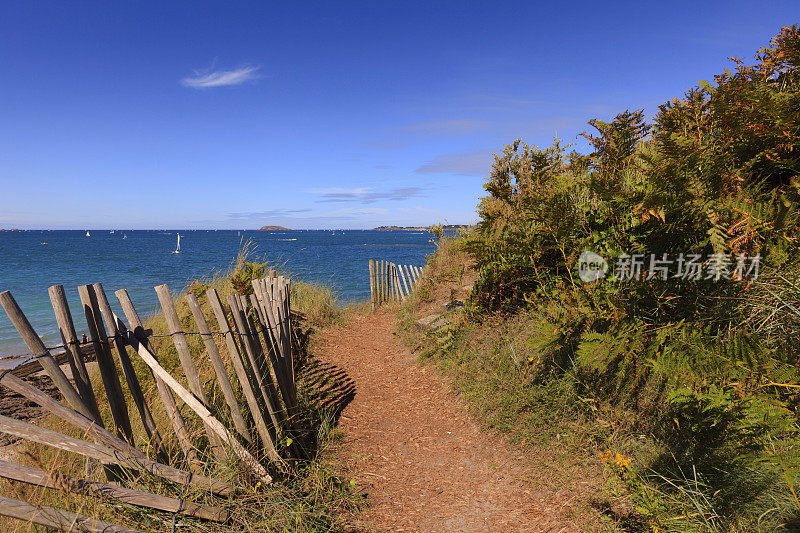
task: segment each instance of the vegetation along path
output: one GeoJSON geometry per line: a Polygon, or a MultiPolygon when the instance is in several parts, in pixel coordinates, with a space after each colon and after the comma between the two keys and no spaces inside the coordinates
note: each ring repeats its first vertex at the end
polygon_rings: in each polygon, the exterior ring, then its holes
{"type": "Polygon", "coordinates": [[[557,490],[537,490],[538,483],[532,483],[524,463],[526,457],[496,436],[482,432],[450,390],[449,383],[432,368],[418,365],[415,357],[394,333],[396,314],[388,309],[356,318],[346,327],[331,330],[321,340],[318,352],[323,360],[344,370],[355,383],[355,396],[341,416],[340,425],[346,434],[344,449],[353,477],[368,495],[369,506],[359,520],[357,528],[378,531],[576,531],[561,521],[570,496],[557,490]]]}

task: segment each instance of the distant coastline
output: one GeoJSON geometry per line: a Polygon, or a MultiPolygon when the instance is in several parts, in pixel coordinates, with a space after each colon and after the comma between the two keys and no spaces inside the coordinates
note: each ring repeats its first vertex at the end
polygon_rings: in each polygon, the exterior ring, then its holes
{"type": "Polygon", "coordinates": [[[267,226],[263,226],[257,231],[290,231],[289,229],[282,226],[272,225],[265,225],[267,226]]]}
{"type": "MultiPolygon", "coordinates": [[[[408,226],[404,227],[398,226],[380,226],[373,229],[373,231],[396,231],[400,230],[405,231],[427,231],[429,227],[425,226],[408,226]]],[[[468,227],[465,225],[443,225],[443,230],[456,230],[468,227]]]]}

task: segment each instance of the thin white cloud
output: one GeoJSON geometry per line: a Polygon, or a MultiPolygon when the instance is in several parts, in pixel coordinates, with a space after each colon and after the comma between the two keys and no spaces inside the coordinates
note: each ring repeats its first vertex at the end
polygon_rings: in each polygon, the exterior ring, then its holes
{"type": "Polygon", "coordinates": [[[389,213],[388,209],[380,208],[358,208],[348,207],[328,212],[323,216],[334,217],[366,216],[371,215],[385,215],[389,213]]]}
{"type": "Polygon", "coordinates": [[[345,188],[334,187],[330,188],[318,188],[310,189],[309,192],[313,194],[326,195],[345,195],[349,196],[356,195],[362,195],[368,193],[371,189],[370,187],[366,187],[347,189],[345,188]]]}
{"type": "Polygon", "coordinates": [[[194,77],[187,77],[180,81],[184,86],[195,88],[210,88],[228,86],[236,86],[259,77],[257,73],[261,66],[247,66],[232,70],[222,70],[209,72],[195,71],[194,77]]]}
{"type": "Polygon", "coordinates": [[[316,202],[350,202],[366,204],[370,204],[379,201],[401,201],[409,198],[425,196],[423,187],[411,187],[397,188],[385,191],[374,191],[372,187],[352,188],[354,189],[334,188],[310,189],[311,193],[319,196],[321,198],[316,202]]]}
{"type": "Polygon", "coordinates": [[[429,173],[445,173],[468,176],[487,176],[490,170],[493,160],[491,152],[470,152],[466,153],[445,154],[437,156],[432,160],[416,169],[414,172],[422,174],[429,173]]]}

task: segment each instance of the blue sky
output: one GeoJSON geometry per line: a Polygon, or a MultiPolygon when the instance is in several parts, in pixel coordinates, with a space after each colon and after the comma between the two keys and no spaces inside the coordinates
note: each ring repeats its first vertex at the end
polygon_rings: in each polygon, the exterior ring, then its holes
{"type": "Polygon", "coordinates": [[[294,228],[367,228],[385,224],[469,223],[475,220],[475,208],[494,153],[516,138],[547,146],[555,135],[586,149],[578,135],[593,117],[607,119],[625,109],[644,108],[651,117],[658,105],[729,66],[728,56],[748,58],[784,26],[800,22],[798,1],[744,2],[414,2],[299,2],[5,2],[0,12],[0,228],[252,228],[275,223],[294,228]]]}

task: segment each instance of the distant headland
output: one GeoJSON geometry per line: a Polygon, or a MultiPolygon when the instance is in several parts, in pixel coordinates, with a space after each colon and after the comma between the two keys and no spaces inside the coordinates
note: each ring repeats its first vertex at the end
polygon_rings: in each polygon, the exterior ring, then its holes
{"type": "Polygon", "coordinates": [[[289,229],[282,226],[272,225],[265,225],[267,226],[263,226],[258,230],[261,231],[290,231],[289,229]]]}
{"type": "MultiPolygon", "coordinates": [[[[425,226],[407,226],[403,227],[399,226],[380,226],[373,229],[373,230],[384,231],[395,231],[399,230],[412,231],[427,231],[429,227],[425,226]]],[[[468,227],[465,225],[443,225],[443,230],[456,230],[468,227]]]]}

